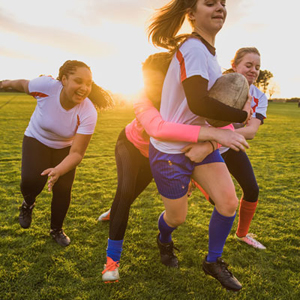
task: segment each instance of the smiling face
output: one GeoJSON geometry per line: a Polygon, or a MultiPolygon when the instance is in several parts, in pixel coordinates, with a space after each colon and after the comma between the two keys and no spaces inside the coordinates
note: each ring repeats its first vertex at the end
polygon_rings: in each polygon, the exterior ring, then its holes
{"type": "Polygon", "coordinates": [[[246,53],[242,58],[237,64],[232,63],[232,67],[234,71],[241,74],[245,76],[249,84],[250,85],[256,82],[260,72],[260,57],[261,56],[256,53],[246,53]]]}
{"type": "Polygon", "coordinates": [[[223,26],[227,15],[226,4],[226,0],[198,0],[198,1],[194,10],[189,9],[188,13],[188,17],[191,22],[193,26],[195,31],[197,32],[205,38],[208,36],[214,37],[223,26]]]}
{"type": "Polygon", "coordinates": [[[62,106],[66,109],[70,109],[79,104],[86,98],[87,98],[91,91],[92,81],[92,73],[88,68],[84,67],[77,67],[74,72],[70,73],[67,75],[63,75],[61,80],[63,87],[61,94],[61,102],[62,106]]]}

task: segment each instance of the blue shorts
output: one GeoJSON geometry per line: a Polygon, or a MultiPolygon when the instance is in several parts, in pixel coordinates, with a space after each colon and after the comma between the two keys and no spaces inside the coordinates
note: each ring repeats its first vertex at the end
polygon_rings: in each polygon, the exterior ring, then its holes
{"type": "Polygon", "coordinates": [[[195,167],[201,165],[218,162],[224,162],[224,161],[218,149],[207,156],[202,162],[198,163],[192,162],[184,153],[180,154],[169,154],[158,151],[150,142],[149,149],[149,159],[152,173],[156,183],[159,193],[163,196],[169,199],[177,199],[183,197],[187,192],[190,179],[195,167]]]}

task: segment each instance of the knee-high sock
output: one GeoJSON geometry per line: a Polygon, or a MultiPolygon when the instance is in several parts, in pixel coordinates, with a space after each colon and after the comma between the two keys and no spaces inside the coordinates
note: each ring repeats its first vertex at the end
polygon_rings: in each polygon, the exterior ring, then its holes
{"type": "Polygon", "coordinates": [[[238,237],[242,237],[246,236],[249,230],[250,224],[255,213],[258,202],[259,201],[254,202],[250,202],[246,201],[242,198],[240,202],[239,213],[239,218],[238,227],[236,233],[238,237]]]}
{"type": "Polygon", "coordinates": [[[170,227],[165,221],[163,217],[165,212],[164,213],[163,211],[158,220],[158,228],[160,232],[159,240],[163,243],[168,243],[172,241],[172,237],[171,236],[172,232],[177,228],[175,227],[170,227]]]}
{"type": "Polygon", "coordinates": [[[214,208],[214,210],[211,217],[209,227],[209,249],[207,257],[207,261],[210,262],[215,262],[219,256],[220,257],[221,257],[226,240],[229,234],[233,224],[234,219],[236,214],[235,215],[231,217],[227,217],[222,215],[214,208]]]}
{"type": "Polygon", "coordinates": [[[107,252],[107,256],[114,260],[119,262],[121,257],[122,250],[123,240],[114,240],[108,239],[108,245],[106,251],[107,252]]]}

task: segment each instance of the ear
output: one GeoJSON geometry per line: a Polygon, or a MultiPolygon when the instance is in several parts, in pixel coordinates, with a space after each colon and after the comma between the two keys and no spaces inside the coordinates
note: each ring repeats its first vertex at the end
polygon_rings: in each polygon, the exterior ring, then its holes
{"type": "Polygon", "coordinates": [[[66,75],[63,75],[61,81],[62,85],[65,86],[67,79],[66,75]]]}
{"type": "Polygon", "coordinates": [[[235,64],[233,62],[232,64],[232,68],[236,73],[237,71],[237,69],[235,64]]]}
{"type": "Polygon", "coordinates": [[[187,11],[187,13],[186,13],[189,20],[191,21],[195,21],[195,18],[193,10],[190,8],[188,8],[187,11]]]}

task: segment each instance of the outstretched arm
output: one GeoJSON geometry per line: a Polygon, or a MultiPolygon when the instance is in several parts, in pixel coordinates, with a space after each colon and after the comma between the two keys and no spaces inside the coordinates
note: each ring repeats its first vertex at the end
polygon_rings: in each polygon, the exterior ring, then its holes
{"type": "Polygon", "coordinates": [[[7,89],[11,88],[19,91],[22,92],[29,94],[28,86],[29,82],[29,80],[21,79],[17,79],[19,80],[4,80],[0,82],[0,88],[7,89]]]}
{"type": "Polygon", "coordinates": [[[78,134],[77,132],[74,139],[69,153],[60,164],[59,163],[56,167],[47,169],[42,172],[41,175],[48,175],[49,179],[48,180],[48,191],[51,191],[53,186],[55,183],[59,178],[61,176],[65,174],[76,167],[80,163],[84,156],[86,150],[90,141],[92,135],[88,135],[78,134]]]}

